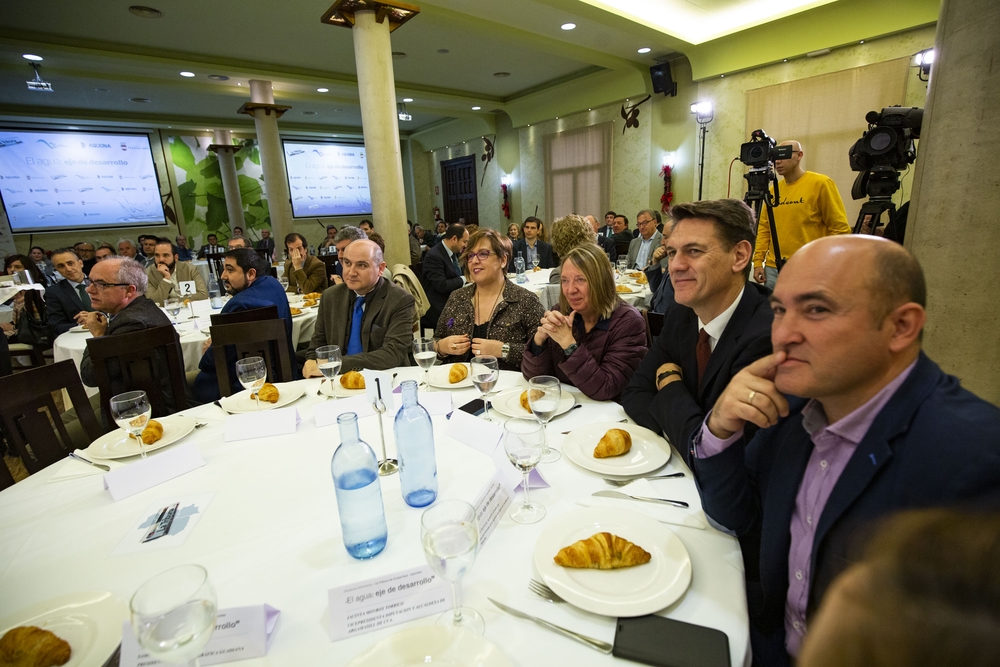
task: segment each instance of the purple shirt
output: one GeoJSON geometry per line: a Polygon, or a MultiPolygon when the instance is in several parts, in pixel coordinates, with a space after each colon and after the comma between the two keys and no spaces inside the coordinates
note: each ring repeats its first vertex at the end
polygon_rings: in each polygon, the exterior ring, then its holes
{"type": "MultiPolygon", "coordinates": [[[[915,361],[864,404],[832,425],[828,423],[822,404],[812,399],[802,410],[804,428],[809,434],[814,446],[797,493],[790,528],[791,541],[788,565],[789,586],[787,591],[785,612],[786,648],[790,655],[797,656],[806,631],[806,611],[808,603],[811,559],[817,526],[826,504],[838,480],[858,446],[877,416],[912,371],[916,365],[915,361]]],[[[706,458],[722,452],[742,436],[742,430],[724,441],[716,437],[707,428],[708,415],[701,429],[700,445],[696,449],[697,458],[706,458]]]]}

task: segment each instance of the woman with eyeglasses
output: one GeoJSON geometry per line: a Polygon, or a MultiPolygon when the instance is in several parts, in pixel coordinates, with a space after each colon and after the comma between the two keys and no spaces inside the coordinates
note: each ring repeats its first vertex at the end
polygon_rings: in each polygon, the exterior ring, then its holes
{"type": "Polygon", "coordinates": [[[594,243],[589,243],[570,249],[562,260],[560,304],[558,308],[544,313],[539,327],[524,352],[521,367],[524,377],[529,379],[539,375],[553,375],[562,382],[573,385],[594,400],[618,400],[647,351],[645,324],[638,310],[622,301],[617,293],[610,263],[602,249],[594,243]]]}
{"type": "Polygon", "coordinates": [[[544,310],[537,297],[531,292],[510,282],[506,277],[506,270],[511,258],[511,241],[492,229],[481,229],[470,236],[465,254],[461,258],[466,278],[471,283],[451,293],[438,321],[435,333],[435,349],[443,363],[465,362],[474,356],[487,355],[496,357],[502,370],[520,370],[522,353],[526,343],[535,333],[544,310]]]}

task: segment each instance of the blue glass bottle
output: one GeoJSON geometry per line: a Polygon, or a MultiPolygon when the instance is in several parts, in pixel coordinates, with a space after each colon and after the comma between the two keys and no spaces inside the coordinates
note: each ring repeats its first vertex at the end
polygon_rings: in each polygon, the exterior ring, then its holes
{"type": "Polygon", "coordinates": [[[397,413],[394,423],[394,430],[397,452],[399,458],[401,491],[404,501],[412,507],[423,507],[430,504],[437,498],[438,486],[434,442],[433,427],[429,413],[418,402],[417,381],[408,381],[401,382],[402,406],[397,413]]]}
{"type": "Polygon", "coordinates": [[[332,458],[331,471],[334,482],[344,545],[349,554],[356,559],[367,559],[375,556],[383,550],[387,542],[387,529],[379,480],[377,458],[369,446],[360,439],[356,413],[344,413],[337,418],[341,441],[332,458]]]}

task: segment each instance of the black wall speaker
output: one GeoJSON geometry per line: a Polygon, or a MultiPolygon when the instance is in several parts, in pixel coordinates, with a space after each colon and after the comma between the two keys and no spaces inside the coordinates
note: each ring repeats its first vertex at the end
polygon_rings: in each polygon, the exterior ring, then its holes
{"type": "Polygon", "coordinates": [[[665,62],[650,67],[650,74],[654,93],[661,93],[673,97],[677,95],[677,84],[673,81],[669,63],[665,62]]]}

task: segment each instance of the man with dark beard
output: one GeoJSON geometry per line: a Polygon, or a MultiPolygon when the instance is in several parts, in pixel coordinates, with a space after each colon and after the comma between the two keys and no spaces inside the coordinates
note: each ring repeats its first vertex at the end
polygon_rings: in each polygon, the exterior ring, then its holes
{"type": "MultiPolygon", "coordinates": [[[[278,316],[283,320],[289,344],[289,354],[292,361],[294,379],[300,379],[299,369],[295,367],[295,355],[292,340],[292,318],[287,298],[280,283],[269,275],[269,265],[254,250],[247,248],[236,248],[225,253],[222,277],[226,290],[232,297],[221,310],[222,314],[271,306],[277,306],[278,316]]],[[[210,338],[203,345],[203,356],[199,364],[199,372],[193,384],[193,394],[199,403],[207,403],[221,398],[213,351],[210,338]]],[[[242,390],[235,371],[236,358],[235,349],[227,349],[227,363],[232,393],[242,390]]]]}
{"type": "Polygon", "coordinates": [[[204,281],[198,268],[186,262],[178,262],[178,254],[172,243],[168,239],[162,238],[156,241],[154,248],[154,263],[146,268],[148,283],[145,295],[162,308],[165,299],[173,297],[194,300],[203,300],[208,298],[208,292],[204,281]],[[193,291],[182,283],[193,282],[193,291]]]}

